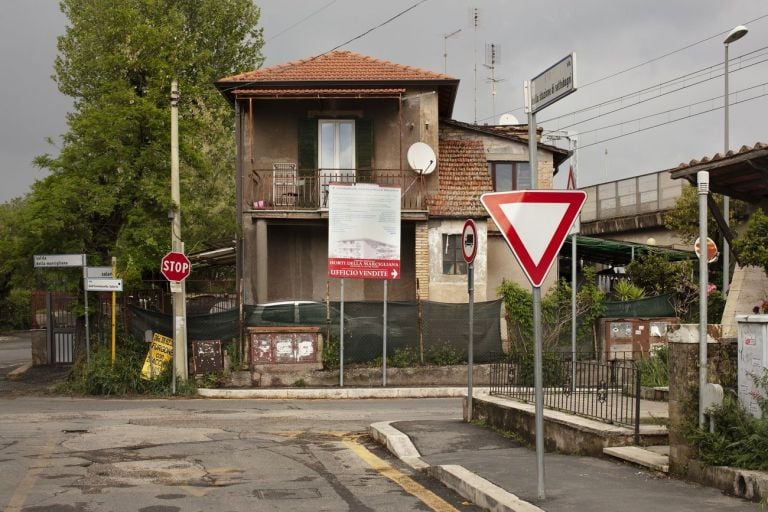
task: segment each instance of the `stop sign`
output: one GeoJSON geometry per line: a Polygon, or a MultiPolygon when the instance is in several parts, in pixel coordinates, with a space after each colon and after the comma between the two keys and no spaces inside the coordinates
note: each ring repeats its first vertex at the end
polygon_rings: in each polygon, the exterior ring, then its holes
{"type": "Polygon", "coordinates": [[[189,259],[182,253],[178,252],[170,252],[161,259],[161,272],[169,281],[178,282],[182,281],[187,278],[190,272],[191,266],[189,259]]]}

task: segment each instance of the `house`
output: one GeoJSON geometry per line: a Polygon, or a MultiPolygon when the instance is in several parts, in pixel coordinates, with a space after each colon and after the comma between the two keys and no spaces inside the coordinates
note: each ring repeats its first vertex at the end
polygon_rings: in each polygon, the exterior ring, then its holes
{"type": "MultiPolygon", "coordinates": [[[[329,183],[372,183],[401,187],[401,277],[388,283],[389,300],[414,300],[418,298],[451,302],[466,301],[466,269],[458,242],[464,220],[470,216],[478,221],[479,250],[475,265],[476,300],[496,299],[495,289],[504,276],[526,282],[514,259],[480,204],[481,192],[531,187],[527,138],[520,128],[477,126],[450,120],[460,81],[447,75],[377,59],[348,51],[335,52],[223,78],[215,86],[234,105],[236,120],[237,170],[237,215],[242,234],[238,244],[238,282],[242,282],[244,303],[262,303],[276,300],[337,298],[339,284],[327,278],[328,192],[329,183]],[[430,174],[408,166],[407,149],[419,141],[428,145],[436,155],[436,168],[430,174]]],[[[567,157],[566,151],[539,143],[540,188],[548,188],[559,163],[567,157]]],[[[382,300],[382,283],[370,280],[346,280],[344,300],[382,300]]],[[[366,251],[366,247],[350,247],[349,251],[366,251]]]]}

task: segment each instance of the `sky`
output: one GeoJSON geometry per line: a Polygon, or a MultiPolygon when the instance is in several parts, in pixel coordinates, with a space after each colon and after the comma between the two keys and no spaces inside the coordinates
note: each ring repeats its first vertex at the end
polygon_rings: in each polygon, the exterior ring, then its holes
{"type": "MultiPolygon", "coordinates": [[[[762,0],[474,0],[257,0],[265,39],[265,67],[312,56],[338,47],[406,65],[449,74],[461,81],[452,117],[461,121],[495,124],[503,113],[510,113],[524,123],[523,82],[575,51],[577,91],[537,114],[537,123],[544,131],[545,142],[567,148],[566,134],[579,145],[576,164],[579,187],[655,172],[724,151],[723,67],[725,34],[737,25],[745,24],[750,33],[730,46],[730,149],[767,141],[765,122],[768,106],[768,4],[762,0]],[[493,71],[497,95],[492,96],[486,48],[492,43],[498,51],[493,71]]],[[[33,158],[44,153],[56,154],[72,101],[59,93],[51,77],[56,53],[56,37],[64,32],[66,21],[55,0],[3,0],[4,13],[0,20],[0,68],[5,72],[0,89],[0,202],[27,193],[32,182],[46,174],[32,165],[33,158]]],[[[555,185],[564,188],[567,172],[559,172],[555,185]]]]}

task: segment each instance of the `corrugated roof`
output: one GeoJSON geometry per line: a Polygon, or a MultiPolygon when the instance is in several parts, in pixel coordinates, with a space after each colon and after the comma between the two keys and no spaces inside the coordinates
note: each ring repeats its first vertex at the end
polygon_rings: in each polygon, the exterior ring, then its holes
{"type": "Polygon", "coordinates": [[[460,140],[443,139],[439,141],[438,169],[439,175],[439,191],[428,199],[428,208],[431,216],[452,217],[488,217],[487,213],[480,201],[481,194],[493,191],[491,180],[488,170],[482,141],[461,139],[460,140]]]}

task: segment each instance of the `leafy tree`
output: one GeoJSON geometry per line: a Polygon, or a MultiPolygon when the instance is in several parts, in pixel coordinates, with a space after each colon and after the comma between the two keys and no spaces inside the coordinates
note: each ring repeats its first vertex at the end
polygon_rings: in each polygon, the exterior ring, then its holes
{"type": "MultiPolygon", "coordinates": [[[[542,299],[542,347],[548,351],[558,350],[561,345],[563,335],[570,332],[572,314],[572,288],[570,283],[561,279],[542,299]]],[[[531,353],[533,345],[533,329],[532,294],[513,282],[504,280],[497,291],[504,300],[506,310],[509,338],[521,341],[514,349],[524,353],[531,353]]],[[[594,322],[599,318],[603,311],[603,302],[606,296],[596,285],[596,271],[592,268],[584,268],[584,281],[576,293],[577,338],[582,339],[591,335],[594,322]]]]}
{"type": "Polygon", "coordinates": [[[738,239],[734,241],[733,248],[738,253],[742,263],[746,265],[752,265],[762,267],[768,274],[768,216],[761,210],[755,210],[747,224],[745,231],[738,239]]]}
{"type": "MultiPolygon", "coordinates": [[[[692,244],[699,236],[699,221],[698,190],[692,186],[685,186],[674,207],[664,215],[664,224],[666,228],[679,234],[684,241],[692,244]]],[[[748,205],[742,201],[732,200],[729,209],[730,225],[734,226],[739,221],[747,217],[749,209],[748,205]]],[[[714,218],[708,209],[707,217],[710,228],[709,237],[714,239],[713,233],[722,240],[714,218]]],[[[722,195],[716,193],[713,198],[722,212],[722,195]]],[[[717,245],[722,246],[722,241],[717,245]]]]}
{"type": "Polygon", "coordinates": [[[257,67],[261,64],[262,31],[257,26],[260,13],[250,0],[126,0],[119,2],[95,2],[91,0],[63,0],[60,5],[70,24],[59,39],[54,78],[60,90],[74,99],[74,110],[68,117],[69,130],[64,136],[59,154],[37,157],[36,164],[51,171],[49,176],[34,185],[22,215],[27,233],[15,248],[27,257],[36,252],[86,252],[91,264],[106,263],[111,255],[117,255],[122,277],[133,282],[153,274],[163,253],[170,249],[170,227],[167,216],[171,208],[169,180],[170,158],[170,80],[178,78],[181,97],[179,107],[183,237],[189,252],[204,240],[232,235],[235,229],[233,121],[231,110],[212,85],[215,79],[257,67]]]}

